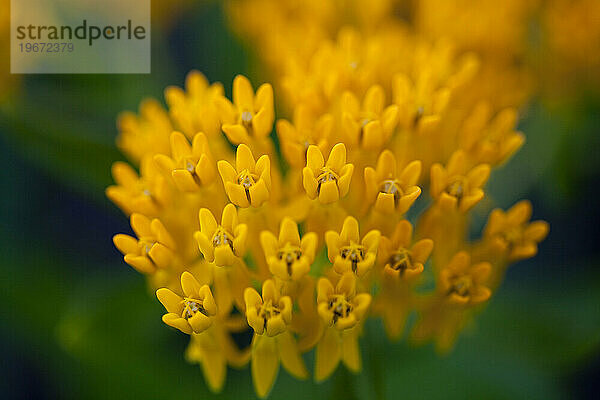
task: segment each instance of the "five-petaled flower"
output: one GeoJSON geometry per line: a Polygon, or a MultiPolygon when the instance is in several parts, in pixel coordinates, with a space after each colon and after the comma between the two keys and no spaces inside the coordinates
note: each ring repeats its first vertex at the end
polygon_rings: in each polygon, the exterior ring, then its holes
{"type": "Polygon", "coordinates": [[[342,115],[342,133],[347,144],[358,145],[367,150],[375,150],[379,149],[388,141],[394,130],[398,121],[398,117],[399,109],[397,105],[391,105],[385,108],[385,94],[383,88],[379,85],[374,85],[368,89],[365,95],[362,106],[357,98],[352,92],[348,91],[344,92],[341,99],[342,115]]]}
{"type": "Polygon", "coordinates": [[[341,276],[335,288],[328,278],[320,278],[318,282],[317,303],[317,310],[325,326],[322,336],[317,346],[316,357],[315,379],[320,382],[331,375],[341,359],[347,367],[356,372],[360,369],[360,358],[358,344],[359,323],[363,320],[369,308],[371,301],[371,295],[367,293],[356,293],[356,286],[357,279],[351,271],[341,276]]]}
{"type": "Polygon", "coordinates": [[[218,161],[218,168],[227,194],[231,202],[240,207],[245,208],[251,206],[258,207],[268,200],[270,195],[271,184],[270,161],[268,155],[262,155],[256,162],[249,147],[244,144],[240,144],[237,149],[236,156],[235,169],[231,164],[224,160],[218,161]]]}
{"type": "Polygon", "coordinates": [[[464,152],[458,149],[450,158],[445,168],[440,164],[434,164],[431,168],[431,196],[436,199],[443,209],[452,210],[457,209],[463,213],[468,211],[484,197],[484,192],[482,187],[488,179],[490,174],[490,167],[486,164],[481,164],[473,168],[469,171],[467,168],[467,160],[464,152]]]}
{"type": "Polygon", "coordinates": [[[348,193],[354,167],[353,164],[346,164],[346,146],[342,143],[338,143],[332,149],[326,164],[320,149],[313,145],[309,146],[307,153],[307,162],[306,166],[303,170],[303,186],[309,198],[314,200],[318,198],[320,203],[326,204],[333,203],[348,193]]]}
{"type": "Polygon", "coordinates": [[[173,239],[159,219],[150,219],[140,214],[132,214],[130,218],[131,226],[137,236],[137,239],[133,237],[123,234],[118,234],[114,236],[113,241],[115,245],[124,255],[125,262],[140,272],[146,274],[152,274],[159,268],[168,268],[172,263],[176,246],[173,239]]]}
{"type": "Polygon", "coordinates": [[[409,281],[420,275],[424,269],[424,264],[427,260],[433,249],[433,241],[430,239],[422,239],[412,244],[413,229],[412,225],[406,220],[402,220],[397,225],[391,237],[381,237],[379,248],[379,258],[382,260],[384,279],[388,278],[395,280],[400,279],[409,281]]]}
{"type": "Polygon", "coordinates": [[[397,212],[401,215],[407,212],[421,193],[421,188],[416,185],[421,173],[421,162],[417,160],[406,165],[402,171],[398,174],[396,158],[390,150],[384,150],[378,158],[376,169],[367,166],[364,171],[364,176],[366,187],[366,196],[369,202],[374,204],[374,208],[379,212],[385,214],[389,214],[397,212]]]}
{"type": "Polygon", "coordinates": [[[179,295],[167,288],[158,289],[156,293],[157,297],[168,313],[162,316],[163,322],[187,334],[200,333],[211,327],[212,319],[217,313],[217,307],[211,291],[208,285],[201,286],[191,273],[186,271],[181,274],[181,286],[183,290],[184,296],[179,295]]]}
{"type": "Polygon", "coordinates": [[[235,144],[248,143],[253,139],[264,139],[270,134],[274,120],[273,90],[271,85],[267,83],[260,86],[255,94],[249,79],[239,74],[234,80],[233,85],[233,103],[224,97],[220,97],[216,100],[223,123],[222,130],[230,141],[235,144]]]}
{"type": "Polygon", "coordinates": [[[531,203],[525,200],[517,203],[506,212],[500,209],[496,209],[491,212],[486,226],[484,230],[484,239],[490,242],[497,254],[505,255],[509,261],[516,261],[532,257],[537,253],[537,246],[547,235],[549,231],[549,226],[547,222],[543,221],[537,221],[529,222],[531,217],[532,211],[531,203]]]}
{"type": "Polygon", "coordinates": [[[196,232],[194,236],[201,252],[207,261],[216,263],[214,264],[221,267],[234,265],[237,258],[243,256],[246,248],[247,225],[238,223],[237,210],[233,204],[228,204],[222,211],[221,225],[218,225],[215,218],[210,210],[203,208],[199,211],[200,231],[196,232]]]}
{"type": "Polygon", "coordinates": [[[291,219],[286,217],[282,220],[278,239],[271,231],[263,231],[260,236],[261,244],[271,273],[280,279],[298,281],[309,272],[314,259],[318,241],[316,233],[306,233],[300,238],[297,224],[291,219]]]}
{"type": "Polygon", "coordinates": [[[440,292],[447,300],[450,304],[461,305],[475,305],[483,302],[489,299],[491,295],[491,290],[485,284],[491,272],[491,266],[489,262],[483,262],[475,264],[471,264],[471,256],[465,251],[461,251],[455,255],[445,267],[440,272],[439,281],[439,288],[440,292]]]}
{"type": "Polygon", "coordinates": [[[192,192],[197,191],[200,187],[209,185],[215,181],[216,175],[216,170],[214,161],[211,155],[207,139],[203,133],[197,133],[194,137],[191,147],[185,136],[181,133],[175,131],[170,135],[171,151],[172,158],[162,154],[155,155],[154,159],[157,165],[167,174],[171,175],[176,185],[181,191],[192,192]]]}
{"type": "Polygon", "coordinates": [[[306,164],[307,150],[310,145],[316,145],[323,153],[328,148],[329,140],[333,127],[334,118],[329,114],[322,115],[316,119],[307,105],[299,105],[294,111],[293,124],[284,119],[278,120],[276,124],[276,128],[281,145],[281,150],[285,158],[293,168],[303,168],[306,164]]]}
{"type": "Polygon", "coordinates": [[[386,332],[391,339],[398,339],[402,334],[407,317],[414,306],[415,295],[412,289],[424,269],[424,264],[428,258],[433,248],[433,241],[429,239],[422,239],[413,243],[413,226],[406,220],[402,220],[396,226],[390,238],[384,236],[381,238],[378,255],[382,274],[380,291],[373,309],[382,316],[386,332]]]}
{"type": "Polygon", "coordinates": [[[215,103],[216,99],[222,97],[224,92],[223,85],[219,82],[210,84],[206,77],[200,71],[191,71],[187,76],[185,84],[185,91],[181,88],[173,86],[168,87],[165,91],[165,99],[169,107],[169,115],[175,123],[177,127],[190,137],[198,132],[204,132],[210,139],[219,139],[221,123],[219,113],[215,103]]]}
{"type": "Polygon", "coordinates": [[[377,254],[377,250],[381,234],[379,230],[373,230],[367,233],[361,240],[360,237],[358,220],[350,216],[345,219],[340,233],[333,231],[327,231],[325,235],[328,257],[333,264],[333,268],[337,273],[342,274],[348,272],[352,272],[361,277],[367,273],[373,266],[375,262],[377,254]]]}
{"type": "Polygon", "coordinates": [[[107,188],[106,193],[107,197],[120,207],[126,214],[139,213],[152,216],[156,215],[161,208],[169,204],[171,197],[171,192],[165,178],[160,174],[153,161],[152,157],[148,156],[142,159],[140,166],[140,172],[139,176],[133,168],[126,163],[122,162],[115,162],[112,167],[112,175],[117,185],[113,185],[107,188]]]}
{"type": "Polygon", "coordinates": [[[245,291],[244,295],[246,306],[246,315],[248,323],[253,329],[255,333],[252,342],[252,350],[251,369],[254,385],[259,397],[266,397],[273,384],[281,361],[286,370],[299,379],[307,378],[307,372],[297,347],[296,342],[289,329],[292,319],[292,299],[287,296],[281,296],[273,280],[269,279],[262,284],[262,298],[255,289],[249,287],[245,291]]]}

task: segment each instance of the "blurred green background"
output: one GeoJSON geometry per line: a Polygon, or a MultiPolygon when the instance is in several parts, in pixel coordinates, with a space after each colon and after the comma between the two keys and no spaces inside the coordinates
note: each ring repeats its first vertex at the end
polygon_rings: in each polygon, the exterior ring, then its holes
{"type": "MultiPolygon", "coordinates": [[[[253,56],[226,28],[219,5],[198,6],[185,14],[169,32],[154,31],[152,75],[23,76],[20,91],[12,95],[10,104],[3,108],[0,123],[0,241],[2,322],[0,326],[0,392],[4,398],[254,398],[249,370],[230,370],[224,392],[217,397],[208,392],[199,367],[186,364],[182,357],[188,339],[161,324],[162,307],[147,290],[142,276],[125,265],[110,239],[115,233],[129,231],[127,219],[104,198],[104,188],[111,183],[110,163],[123,158],[114,147],[116,115],[122,110],[135,110],[142,97],[162,98],[162,89],[171,84],[182,85],[188,70],[199,69],[212,81],[223,81],[229,95],[232,78],[239,72],[255,77],[253,56]]],[[[600,98],[583,92],[579,98],[551,105],[536,100],[526,112],[520,128],[527,134],[527,143],[508,165],[495,173],[489,185],[493,206],[507,207],[523,197],[533,200],[535,218],[551,222],[550,236],[541,244],[539,256],[511,267],[506,280],[485,311],[461,337],[454,352],[442,358],[430,346],[414,348],[403,342],[393,344],[386,340],[379,320],[369,321],[362,343],[364,370],[358,377],[341,368],[325,384],[295,381],[282,369],[271,399],[338,398],[353,399],[438,398],[534,399],[597,398],[600,374],[600,267],[598,244],[600,177],[600,98]]],[[[473,229],[480,229],[483,221],[477,221],[473,229]]]]}

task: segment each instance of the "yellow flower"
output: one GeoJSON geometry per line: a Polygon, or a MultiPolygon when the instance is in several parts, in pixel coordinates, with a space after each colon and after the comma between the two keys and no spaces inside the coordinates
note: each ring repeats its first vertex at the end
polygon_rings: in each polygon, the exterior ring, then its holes
{"type": "Polygon", "coordinates": [[[488,163],[492,165],[497,165],[503,163],[523,145],[525,139],[523,134],[514,130],[517,122],[517,111],[513,108],[508,108],[503,110],[492,119],[491,116],[492,111],[491,106],[487,103],[481,103],[475,108],[471,114],[465,121],[461,130],[460,139],[461,146],[473,161],[479,163],[488,163]]]}
{"type": "Polygon", "coordinates": [[[215,218],[209,209],[203,208],[199,211],[200,231],[195,232],[194,236],[202,253],[207,261],[216,263],[214,264],[221,267],[234,265],[236,259],[244,255],[246,246],[247,228],[246,224],[239,224],[238,219],[237,210],[233,204],[228,204],[222,211],[221,225],[218,225],[215,218]]]}
{"type": "Polygon", "coordinates": [[[375,262],[377,254],[377,250],[381,234],[378,230],[373,230],[367,233],[361,240],[360,238],[358,221],[349,215],[344,221],[340,234],[334,231],[327,231],[325,235],[328,257],[333,264],[334,270],[339,274],[343,274],[347,272],[353,272],[360,277],[366,274],[373,266],[375,262]]]}
{"type": "Polygon", "coordinates": [[[260,86],[255,94],[249,80],[241,74],[235,77],[233,84],[233,103],[224,97],[217,98],[217,105],[221,114],[221,119],[223,123],[222,128],[228,139],[234,144],[249,143],[252,139],[264,139],[270,134],[274,121],[273,89],[271,85],[267,83],[260,86]]]}
{"type": "Polygon", "coordinates": [[[537,221],[529,222],[531,217],[532,209],[530,202],[523,200],[514,205],[512,208],[505,212],[500,209],[496,209],[491,212],[486,226],[484,230],[484,239],[490,241],[493,246],[496,253],[503,255],[512,262],[532,257],[537,254],[537,246],[547,235],[549,231],[549,226],[547,222],[543,221],[537,221]]]}
{"type": "Polygon", "coordinates": [[[462,251],[455,255],[445,267],[440,271],[439,282],[439,291],[447,300],[451,304],[462,305],[475,305],[484,302],[490,298],[491,292],[489,288],[484,286],[491,272],[491,265],[487,262],[483,262],[472,265],[469,253],[462,251]]]}
{"type": "Polygon", "coordinates": [[[415,306],[413,285],[424,270],[424,264],[428,258],[433,248],[433,241],[429,239],[422,239],[412,244],[413,228],[409,221],[401,220],[396,226],[391,238],[382,237],[380,242],[379,253],[380,264],[383,265],[382,272],[381,290],[377,297],[375,308],[378,314],[382,315],[386,332],[391,339],[398,339],[403,331],[405,322],[410,312],[415,306]]]}
{"type": "Polygon", "coordinates": [[[415,82],[408,76],[402,73],[395,75],[392,82],[394,102],[399,108],[399,117],[400,125],[406,129],[411,129],[416,126],[419,131],[424,129],[424,125],[438,124],[440,118],[440,114],[445,110],[449,101],[451,92],[449,88],[445,87],[438,88],[432,80],[433,78],[430,70],[420,71],[415,82]]]}
{"type": "Polygon", "coordinates": [[[254,288],[247,288],[244,294],[246,306],[246,314],[248,323],[254,330],[255,334],[252,341],[252,351],[251,368],[255,389],[259,397],[263,398],[267,396],[273,385],[280,363],[293,375],[301,380],[307,378],[307,372],[297,347],[296,342],[288,329],[292,319],[292,299],[287,296],[281,296],[273,281],[269,279],[263,283],[262,292],[262,298],[254,288]]]}
{"type": "Polygon", "coordinates": [[[300,239],[297,224],[291,219],[287,217],[282,220],[278,239],[271,231],[263,231],[260,236],[261,244],[271,273],[280,279],[298,281],[308,273],[314,260],[318,240],[316,233],[307,233],[300,239]]]}
{"type": "Polygon", "coordinates": [[[301,168],[306,166],[307,152],[309,145],[316,145],[322,153],[327,150],[333,127],[334,119],[330,114],[324,114],[317,118],[313,116],[308,106],[301,104],[294,109],[294,113],[293,124],[286,120],[277,120],[276,128],[281,145],[281,150],[285,158],[292,167],[301,168]]]}
{"type": "Polygon", "coordinates": [[[268,155],[262,155],[256,162],[249,147],[244,144],[240,144],[237,149],[235,168],[225,160],[220,160],[217,165],[227,194],[231,202],[240,207],[260,207],[265,201],[269,200],[271,185],[270,160],[268,155]]]}
{"type": "Polygon", "coordinates": [[[216,99],[223,96],[224,91],[221,83],[216,83],[210,84],[204,75],[197,71],[191,71],[187,76],[185,84],[185,91],[178,87],[173,86],[169,87],[165,90],[165,98],[169,108],[169,114],[177,129],[181,129],[190,138],[198,132],[205,132],[209,138],[215,138],[220,132],[220,118],[216,104],[216,99]]]}
{"type": "Polygon", "coordinates": [[[325,204],[333,203],[348,193],[354,167],[353,164],[346,164],[346,146],[342,143],[337,143],[331,151],[326,164],[323,155],[318,147],[313,145],[309,146],[307,153],[307,161],[306,166],[303,170],[303,186],[309,198],[314,200],[318,197],[320,203],[325,204]]]}
{"type": "Polygon", "coordinates": [[[384,279],[400,280],[412,280],[423,272],[424,265],[433,249],[433,241],[429,239],[423,239],[412,244],[413,228],[409,221],[401,220],[397,225],[391,238],[383,236],[381,239],[379,249],[379,255],[383,265],[384,279]]]}
{"type": "Polygon", "coordinates": [[[481,164],[468,171],[466,161],[466,157],[464,152],[459,150],[453,153],[445,168],[440,164],[434,164],[431,168],[431,196],[436,199],[443,209],[452,210],[457,209],[463,213],[468,211],[484,197],[484,192],[481,188],[486,182],[489,177],[490,171],[489,165],[485,164],[481,164]]]}
{"type": "Polygon", "coordinates": [[[357,324],[362,321],[371,304],[371,295],[364,293],[356,294],[356,278],[352,272],[348,272],[341,277],[335,288],[327,278],[320,278],[318,282],[317,305],[319,314],[326,327],[317,346],[316,355],[315,380],[322,381],[332,374],[341,360],[350,370],[357,372],[360,368],[360,353],[358,347],[358,336],[359,330],[357,324]]]}
{"type": "Polygon", "coordinates": [[[180,296],[167,288],[158,289],[156,293],[157,297],[166,309],[168,313],[162,316],[163,322],[187,334],[200,333],[209,328],[212,323],[212,318],[217,314],[217,307],[210,289],[208,285],[201,286],[191,273],[186,271],[181,274],[181,286],[183,290],[184,296],[180,296]]]}
{"type": "Polygon", "coordinates": [[[160,220],[156,219],[151,220],[140,214],[132,214],[130,218],[131,226],[138,238],[139,239],[123,234],[118,234],[114,236],[113,241],[115,245],[124,255],[125,262],[140,272],[146,274],[152,274],[159,268],[168,268],[172,263],[176,246],[174,241],[160,220]]]}
{"type": "Polygon", "coordinates": [[[139,213],[145,215],[155,215],[170,202],[171,193],[166,181],[160,174],[155,166],[151,156],[147,156],[142,159],[140,167],[140,176],[129,164],[122,162],[115,162],[112,167],[112,174],[114,179],[117,184],[107,188],[106,193],[107,197],[122,209],[126,214],[139,213]]]}
{"type": "Polygon", "coordinates": [[[341,132],[344,138],[344,142],[354,146],[358,145],[362,148],[369,150],[374,150],[379,149],[388,141],[394,130],[398,121],[398,114],[399,110],[397,105],[391,105],[385,108],[385,96],[384,89],[379,85],[373,85],[368,90],[365,95],[362,106],[357,98],[352,92],[348,91],[343,93],[341,98],[342,116],[342,128],[341,132]]]}
{"type": "Polygon", "coordinates": [[[366,192],[365,194],[370,204],[374,202],[375,211],[385,214],[389,214],[397,212],[401,215],[407,212],[421,193],[421,188],[416,186],[421,172],[421,162],[417,160],[410,163],[398,174],[396,158],[391,151],[386,150],[381,153],[378,160],[376,170],[371,167],[366,167],[364,171],[364,176],[366,187],[366,192]]]}
{"type": "Polygon", "coordinates": [[[216,175],[216,170],[214,161],[211,155],[207,139],[203,133],[197,133],[194,137],[191,147],[183,134],[179,132],[173,132],[170,137],[172,158],[162,154],[154,156],[155,163],[166,173],[171,175],[178,188],[182,191],[192,192],[197,191],[200,187],[209,185],[215,181],[216,175]]]}
{"type": "Polygon", "coordinates": [[[162,154],[169,154],[169,136],[173,130],[171,122],[167,113],[159,103],[155,100],[150,99],[142,102],[139,107],[139,116],[130,112],[125,112],[119,115],[118,123],[119,135],[117,139],[117,145],[121,151],[137,163],[147,155],[162,154]]]}
{"type": "Polygon", "coordinates": [[[367,293],[356,294],[356,278],[352,272],[346,272],[341,277],[335,288],[327,278],[320,278],[318,282],[317,295],[318,312],[325,324],[339,330],[343,330],[353,328],[364,316],[369,307],[371,300],[371,296],[367,293]]]}

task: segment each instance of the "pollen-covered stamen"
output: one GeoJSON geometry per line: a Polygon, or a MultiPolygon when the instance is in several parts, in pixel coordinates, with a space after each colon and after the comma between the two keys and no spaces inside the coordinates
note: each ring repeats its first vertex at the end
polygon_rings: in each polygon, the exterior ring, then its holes
{"type": "Polygon", "coordinates": [[[273,305],[271,300],[268,300],[259,308],[258,313],[259,318],[262,318],[264,322],[264,328],[266,329],[267,327],[267,323],[269,319],[278,315],[282,312],[280,310],[278,306],[273,305]]]}
{"type": "Polygon", "coordinates": [[[286,243],[286,245],[279,250],[277,254],[279,260],[283,261],[286,263],[288,275],[292,275],[292,268],[293,263],[299,260],[302,255],[302,251],[299,247],[291,245],[290,243],[286,243]]]}
{"type": "Polygon", "coordinates": [[[448,295],[452,294],[456,294],[462,297],[466,297],[469,296],[470,290],[473,285],[473,281],[471,275],[466,275],[457,277],[451,280],[451,286],[447,293],[448,295]]]}
{"type": "Polygon", "coordinates": [[[220,246],[227,245],[233,250],[233,240],[231,239],[231,235],[224,229],[222,227],[218,227],[212,239],[212,243],[215,248],[220,246]]]}
{"type": "Polygon", "coordinates": [[[187,319],[192,317],[199,312],[207,317],[208,315],[207,311],[204,308],[202,304],[201,300],[186,297],[183,300],[184,308],[182,312],[182,318],[187,319]]]}
{"type": "Polygon", "coordinates": [[[401,276],[408,269],[412,269],[413,267],[411,256],[409,251],[403,248],[402,248],[397,251],[390,256],[388,263],[393,270],[399,271],[401,276]]]}
{"type": "Polygon", "coordinates": [[[140,239],[139,240],[138,245],[142,254],[148,256],[152,248],[156,242],[154,240],[147,238],[142,238],[140,239]]]}
{"type": "Polygon", "coordinates": [[[468,191],[468,186],[467,179],[461,176],[456,178],[447,186],[445,191],[450,195],[457,198],[459,201],[468,191]]]}
{"type": "Polygon", "coordinates": [[[187,158],[183,158],[180,162],[183,168],[191,174],[195,182],[196,182],[200,187],[201,183],[200,177],[196,174],[196,165],[198,161],[197,159],[186,157],[187,158]]]}
{"type": "Polygon", "coordinates": [[[337,183],[339,176],[331,169],[327,167],[323,167],[320,173],[317,178],[318,184],[317,189],[317,193],[320,193],[321,186],[322,184],[330,181],[334,181],[337,183]]]}
{"type": "Polygon", "coordinates": [[[333,323],[335,324],[339,318],[347,318],[351,313],[353,308],[351,303],[347,301],[346,296],[342,294],[338,295],[333,295],[330,297],[328,305],[330,310],[333,312],[333,323]]]}
{"type": "Polygon", "coordinates": [[[244,126],[249,133],[252,133],[253,125],[253,115],[250,111],[246,110],[241,113],[240,117],[240,121],[243,126],[244,126]]]}
{"type": "Polygon", "coordinates": [[[393,194],[395,204],[397,205],[400,199],[404,193],[400,186],[400,181],[389,179],[391,180],[386,180],[381,183],[380,188],[380,193],[393,194]]]}
{"type": "Polygon", "coordinates": [[[365,247],[360,245],[354,244],[349,245],[351,246],[345,246],[340,249],[340,256],[345,260],[349,260],[352,264],[352,268],[353,272],[356,272],[359,262],[363,261],[365,256],[365,247]]]}
{"type": "Polygon", "coordinates": [[[249,190],[256,182],[260,178],[256,174],[252,174],[249,170],[245,169],[238,175],[237,179],[238,183],[244,188],[248,202],[251,202],[250,194],[249,190]]]}

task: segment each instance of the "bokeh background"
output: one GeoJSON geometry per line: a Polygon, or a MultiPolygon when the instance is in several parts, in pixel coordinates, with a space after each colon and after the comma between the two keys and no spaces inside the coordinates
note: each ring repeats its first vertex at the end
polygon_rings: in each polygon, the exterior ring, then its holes
{"type": "MultiPolygon", "coordinates": [[[[249,370],[230,370],[224,392],[216,397],[208,392],[199,367],[186,364],[182,356],[188,339],[161,324],[162,307],[147,289],[143,277],[125,264],[110,240],[115,233],[129,232],[128,220],[104,196],[104,188],[111,183],[110,164],[123,158],[115,148],[116,116],[123,110],[135,110],[143,97],[160,98],[167,85],[182,85],[188,70],[199,69],[212,81],[223,81],[229,96],[233,77],[239,72],[251,76],[255,83],[264,81],[254,50],[247,48],[227,28],[219,2],[197,2],[166,20],[153,19],[153,62],[151,75],[68,75],[10,76],[3,70],[9,88],[2,95],[0,126],[0,388],[2,398],[254,398],[249,370]]],[[[333,378],[320,385],[295,380],[282,370],[270,398],[301,399],[436,398],[536,399],[597,398],[600,385],[600,263],[598,227],[600,223],[600,95],[584,88],[564,101],[535,99],[523,114],[520,126],[528,138],[524,148],[504,167],[493,174],[488,187],[493,204],[506,208],[522,198],[532,199],[535,219],[550,221],[550,236],[540,245],[538,257],[511,266],[506,281],[474,324],[462,335],[453,352],[441,358],[431,346],[417,347],[387,341],[379,320],[368,321],[362,347],[364,371],[356,377],[339,367],[333,378]]],[[[480,231],[484,216],[472,226],[480,231]]]]}

